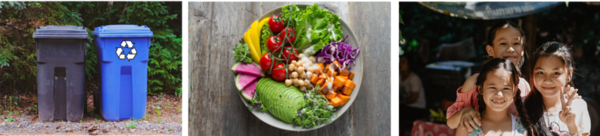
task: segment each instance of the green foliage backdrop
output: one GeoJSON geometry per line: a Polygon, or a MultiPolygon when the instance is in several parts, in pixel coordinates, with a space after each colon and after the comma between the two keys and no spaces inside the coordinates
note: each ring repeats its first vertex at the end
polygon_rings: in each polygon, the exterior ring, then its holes
{"type": "Polygon", "coordinates": [[[150,58],[148,62],[148,94],[153,95],[164,93],[181,95],[181,72],[182,68],[181,59],[182,46],[181,37],[181,2],[0,2],[0,94],[8,93],[33,92],[37,91],[36,72],[36,58],[35,41],[32,37],[36,27],[50,25],[70,25],[85,26],[90,36],[87,44],[86,67],[86,90],[97,90],[99,86],[99,68],[97,60],[97,51],[93,41],[92,32],[95,27],[114,24],[126,24],[147,25],[154,33],[150,50],[150,58]]]}

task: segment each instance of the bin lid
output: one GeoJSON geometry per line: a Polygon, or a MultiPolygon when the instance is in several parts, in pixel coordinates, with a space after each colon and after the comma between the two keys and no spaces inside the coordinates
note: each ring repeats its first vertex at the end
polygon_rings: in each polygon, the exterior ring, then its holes
{"type": "Polygon", "coordinates": [[[137,25],[124,24],[120,25],[109,25],[97,27],[94,29],[93,34],[99,37],[151,37],[153,36],[153,32],[148,27],[144,25],[139,26],[137,25]]]}
{"type": "Polygon", "coordinates": [[[33,35],[33,38],[41,38],[62,39],[86,39],[88,38],[88,34],[85,28],[83,27],[76,26],[72,25],[47,25],[49,26],[38,27],[33,35]]]}

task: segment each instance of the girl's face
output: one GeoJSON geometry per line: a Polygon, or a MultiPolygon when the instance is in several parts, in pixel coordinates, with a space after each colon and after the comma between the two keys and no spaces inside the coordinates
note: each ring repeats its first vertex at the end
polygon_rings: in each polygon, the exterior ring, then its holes
{"type": "Polygon", "coordinates": [[[486,48],[488,54],[494,58],[501,58],[510,60],[516,67],[520,63],[524,48],[523,43],[523,38],[519,30],[509,25],[505,25],[504,27],[498,29],[495,36],[493,40],[493,45],[487,45],[486,48]]]}
{"type": "Polygon", "coordinates": [[[484,101],[486,104],[486,110],[490,109],[494,111],[503,111],[507,109],[513,101],[514,93],[516,89],[514,84],[511,82],[511,78],[510,73],[505,70],[498,69],[488,73],[485,81],[484,82],[480,92],[483,97],[484,101]]]}
{"type": "Polygon", "coordinates": [[[572,71],[566,67],[561,59],[555,56],[548,56],[546,57],[540,57],[535,64],[533,74],[534,81],[534,85],[539,92],[545,97],[551,97],[560,94],[560,89],[563,89],[568,83],[567,79],[569,79],[572,71]]]}

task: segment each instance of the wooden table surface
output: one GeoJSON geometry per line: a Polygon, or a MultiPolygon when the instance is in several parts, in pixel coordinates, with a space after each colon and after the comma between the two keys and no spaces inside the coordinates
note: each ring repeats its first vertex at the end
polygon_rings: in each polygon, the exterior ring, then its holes
{"type": "Polygon", "coordinates": [[[337,14],[349,25],[356,35],[361,46],[360,54],[364,57],[364,71],[362,83],[358,96],[350,108],[332,124],[313,131],[303,132],[294,132],[281,130],[264,123],[254,116],[243,103],[234,84],[234,74],[230,69],[234,63],[232,50],[252,22],[263,14],[273,9],[291,3],[249,3],[231,2],[227,3],[217,2],[190,2],[189,9],[189,69],[190,77],[189,136],[204,135],[345,135],[370,136],[381,136],[390,135],[391,131],[390,104],[391,95],[390,80],[391,19],[390,2],[376,3],[349,3],[345,2],[329,3],[317,3],[321,7],[329,10],[333,13],[337,14]]]}

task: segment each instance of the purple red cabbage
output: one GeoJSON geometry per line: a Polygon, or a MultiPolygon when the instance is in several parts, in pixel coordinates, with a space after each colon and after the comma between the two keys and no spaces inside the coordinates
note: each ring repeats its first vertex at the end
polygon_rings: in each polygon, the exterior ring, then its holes
{"type": "Polygon", "coordinates": [[[333,62],[331,59],[333,55],[335,61],[336,59],[342,66],[343,64],[342,68],[346,68],[350,69],[350,65],[348,64],[352,63],[352,66],[354,66],[356,62],[355,63],[356,58],[358,55],[360,50],[360,46],[357,46],[359,47],[355,49],[354,50],[350,44],[345,42],[345,40],[349,37],[347,36],[340,42],[333,42],[328,45],[327,45],[321,49],[321,51],[314,57],[319,58],[323,58],[323,63],[328,64],[333,62]],[[330,51],[333,46],[335,48],[334,52],[330,51]]]}

